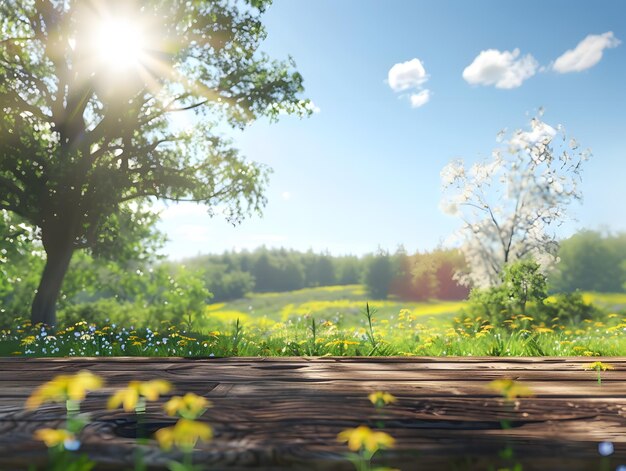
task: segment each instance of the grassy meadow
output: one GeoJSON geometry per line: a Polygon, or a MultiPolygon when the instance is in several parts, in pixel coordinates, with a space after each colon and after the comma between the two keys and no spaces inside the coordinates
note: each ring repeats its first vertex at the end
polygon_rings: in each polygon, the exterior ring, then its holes
{"type": "Polygon", "coordinates": [[[382,356],[386,355],[455,356],[609,356],[626,354],[626,341],[623,334],[626,329],[626,294],[606,294],[584,293],[583,300],[602,308],[597,318],[572,323],[555,318],[548,322],[538,322],[529,315],[513,314],[499,324],[485,318],[466,315],[466,302],[408,302],[392,300],[368,302],[366,293],[361,284],[304,289],[290,292],[253,294],[233,302],[210,304],[201,312],[188,315],[186,323],[177,325],[165,320],[156,325],[142,325],[140,318],[128,325],[117,324],[114,319],[95,324],[83,321],[51,331],[24,320],[14,329],[0,331],[0,354],[7,356],[182,356],[189,357],[323,355],[382,356]]]}

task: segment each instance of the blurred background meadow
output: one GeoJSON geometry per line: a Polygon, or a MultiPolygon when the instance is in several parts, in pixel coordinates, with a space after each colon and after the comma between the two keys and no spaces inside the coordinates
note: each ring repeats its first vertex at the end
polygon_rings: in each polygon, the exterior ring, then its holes
{"type": "Polygon", "coordinates": [[[621,337],[626,325],[626,226],[621,216],[625,194],[624,128],[624,4],[611,0],[594,9],[582,1],[533,5],[542,10],[492,3],[487,11],[459,1],[398,2],[392,9],[375,2],[285,1],[210,2],[187,13],[175,2],[94,2],[94,9],[53,2],[50,11],[16,0],[0,6],[0,153],[0,349],[3,355],[609,355],[626,353],[621,337]],[[54,33],[45,28],[52,10],[67,21],[54,33]]]}

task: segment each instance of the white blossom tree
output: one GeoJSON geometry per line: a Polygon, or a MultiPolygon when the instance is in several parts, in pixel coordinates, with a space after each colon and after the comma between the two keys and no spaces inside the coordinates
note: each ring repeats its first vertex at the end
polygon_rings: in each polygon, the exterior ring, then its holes
{"type": "Polygon", "coordinates": [[[442,168],[441,177],[444,195],[441,202],[442,211],[461,218],[463,224],[455,235],[467,260],[471,272],[458,275],[461,281],[477,287],[486,287],[498,284],[503,267],[508,263],[520,259],[533,257],[545,270],[556,261],[558,243],[554,229],[569,218],[567,211],[571,203],[582,200],[580,186],[582,165],[591,155],[590,150],[582,150],[574,138],[568,140],[562,126],[553,127],[542,120],[541,109],[539,115],[531,119],[529,130],[517,130],[510,134],[502,130],[498,135],[499,147],[493,150],[491,158],[467,167],[462,160],[456,160],[442,168]]]}

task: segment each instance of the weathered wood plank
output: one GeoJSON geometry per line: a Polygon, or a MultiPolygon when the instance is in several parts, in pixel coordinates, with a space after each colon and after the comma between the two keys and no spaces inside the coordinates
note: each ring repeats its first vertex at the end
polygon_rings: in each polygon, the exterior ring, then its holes
{"type": "MultiPolygon", "coordinates": [[[[35,429],[62,424],[65,410],[59,405],[46,405],[33,412],[22,410],[23,403],[35,387],[58,374],[88,369],[106,378],[107,388],[89,395],[81,408],[92,415],[92,423],[84,430],[83,449],[98,461],[100,469],[118,469],[131,466],[135,441],[127,434],[133,430],[133,415],[104,409],[107,395],[131,379],[166,379],[175,384],[176,393],[192,391],[211,399],[214,405],[203,418],[216,429],[213,443],[199,445],[196,459],[216,469],[314,469],[333,470],[354,469],[344,458],[345,446],[336,442],[337,432],[363,423],[374,427],[383,423],[385,430],[397,439],[397,447],[381,456],[383,464],[405,469],[487,469],[490,464],[506,466],[497,453],[510,446],[526,470],[600,470],[601,459],[597,451],[598,442],[608,440],[616,444],[609,465],[626,464],[626,358],[601,358],[617,369],[603,373],[602,386],[597,386],[595,373],[582,368],[600,358],[399,358],[306,358],[148,359],[144,358],[0,359],[0,470],[24,469],[27,462],[45,463],[46,449],[31,438],[35,429]],[[535,395],[509,405],[486,387],[491,380],[504,377],[513,378],[529,386],[535,395]],[[397,403],[377,413],[367,399],[368,392],[385,389],[398,397],[397,403]],[[501,427],[506,420],[509,428],[501,427]]],[[[173,422],[161,411],[162,402],[148,405],[147,422],[158,428],[173,422]]],[[[163,468],[173,455],[164,455],[152,444],[146,447],[146,461],[155,469],[163,468]]]]}

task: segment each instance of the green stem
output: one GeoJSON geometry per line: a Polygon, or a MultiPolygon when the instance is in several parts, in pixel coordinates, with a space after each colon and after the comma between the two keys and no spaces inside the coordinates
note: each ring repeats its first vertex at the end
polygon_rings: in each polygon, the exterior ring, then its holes
{"type": "Polygon", "coordinates": [[[144,451],[142,445],[146,444],[145,429],[145,417],[146,403],[144,398],[140,396],[135,408],[137,424],[137,429],[136,444],[134,456],[135,471],[144,471],[146,468],[144,457],[144,451]]]}
{"type": "Polygon", "coordinates": [[[184,452],[184,461],[183,463],[187,470],[193,470],[193,450],[189,450],[184,452]]]}

